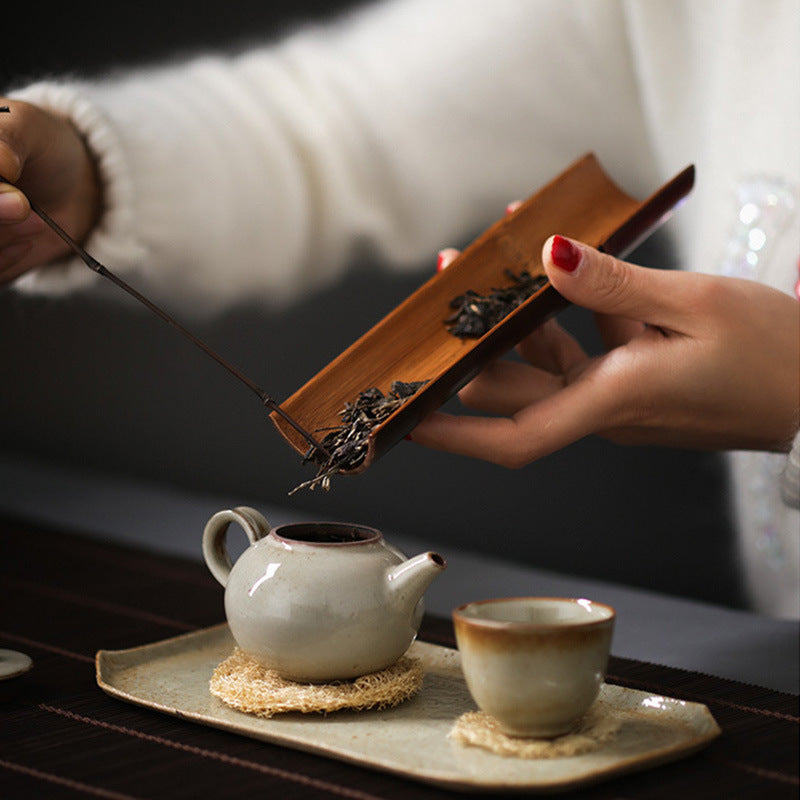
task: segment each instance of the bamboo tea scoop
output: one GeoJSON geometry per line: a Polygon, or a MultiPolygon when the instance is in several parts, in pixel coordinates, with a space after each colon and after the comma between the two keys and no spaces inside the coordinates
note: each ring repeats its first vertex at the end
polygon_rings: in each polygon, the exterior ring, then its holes
{"type": "MultiPolygon", "coordinates": [[[[347,472],[360,473],[412,430],[428,414],[437,409],[480,371],[491,360],[509,350],[535,327],[569,304],[548,282],[478,339],[460,339],[450,334],[444,322],[451,312],[450,301],[470,290],[483,294],[510,283],[504,270],[544,277],[540,256],[544,241],[556,232],[601,248],[615,256],[623,256],[666,220],[678,202],[690,192],[694,182],[694,168],[690,166],[641,203],[625,193],[606,174],[593,154],[587,154],[524,202],[518,210],[494,224],[462,252],[446,269],[434,276],[285,401],[281,407],[312,432],[337,428],[343,408],[372,386],[386,394],[394,381],[426,383],[394,412],[370,430],[365,460],[347,472]]],[[[291,445],[301,454],[307,450],[306,441],[275,412],[271,419],[291,445]]]]}
{"type": "MultiPolygon", "coordinates": [[[[326,453],[325,448],[267,393],[210,347],[150,300],[109,270],[92,256],[68,234],[45,212],[30,200],[30,208],[57,234],[90,269],[111,281],[152,311],[223,367],[258,396],[262,403],[271,410],[272,415],[277,415],[295,435],[313,447],[320,448],[322,453],[326,453]]],[[[0,182],[9,183],[0,176],[0,182]]]]}

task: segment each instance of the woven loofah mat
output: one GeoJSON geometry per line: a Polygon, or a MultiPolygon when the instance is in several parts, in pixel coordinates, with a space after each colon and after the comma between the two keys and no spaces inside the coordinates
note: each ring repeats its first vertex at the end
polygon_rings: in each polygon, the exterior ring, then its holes
{"type": "Polygon", "coordinates": [[[250,656],[237,647],[231,655],[217,667],[212,676],[209,686],[211,693],[230,706],[244,712],[268,718],[278,713],[296,712],[307,713],[325,713],[344,709],[355,710],[393,707],[415,694],[422,685],[424,672],[418,659],[406,656],[383,670],[348,681],[340,681],[324,684],[297,683],[280,677],[275,671],[266,669],[250,656]]]}
{"type": "Polygon", "coordinates": [[[597,701],[572,732],[553,739],[537,739],[513,737],[502,732],[496,720],[485,712],[467,712],[459,717],[449,735],[453,739],[463,744],[479,747],[499,755],[530,759],[545,759],[575,756],[594,751],[614,736],[621,725],[621,720],[610,713],[601,701],[597,701]]]}

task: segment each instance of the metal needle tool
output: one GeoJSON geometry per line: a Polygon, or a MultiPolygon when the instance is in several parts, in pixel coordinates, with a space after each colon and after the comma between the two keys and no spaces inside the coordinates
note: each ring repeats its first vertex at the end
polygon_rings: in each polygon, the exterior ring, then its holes
{"type": "MultiPolygon", "coordinates": [[[[145,296],[114,274],[92,256],[68,234],[45,212],[31,201],[30,208],[59,236],[90,269],[110,280],[144,305],[179,332],[243,383],[256,394],[264,405],[281,416],[290,425],[313,447],[317,449],[324,457],[330,458],[328,451],[307,431],[286,412],[279,405],[273,398],[201,340],[145,296]]],[[[9,183],[4,178],[0,177],[0,182],[9,183]]]]}

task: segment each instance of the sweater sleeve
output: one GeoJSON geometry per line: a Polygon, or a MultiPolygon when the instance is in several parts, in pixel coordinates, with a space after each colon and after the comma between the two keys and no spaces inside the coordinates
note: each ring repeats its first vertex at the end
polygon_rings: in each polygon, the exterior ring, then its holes
{"type": "Polygon", "coordinates": [[[785,504],[790,507],[796,509],[800,508],[800,432],[798,432],[793,441],[792,447],[788,455],[786,464],[781,474],[781,496],[785,504]]]}
{"type": "MultiPolygon", "coordinates": [[[[617,5],[545,0],[498,0],[490,5],[472,0],[393,0],[363,8],[325,27],[304,27],[281,41],[236,54],[203,56],[88,83],[43,83],[27,87],[15,95],[70,115],[97,155],[107,200],[104,218],[87,247],[102,262],[180,304],[218,308],[245,296],[279,304],[336,278],[347,265],[363,254],[394,267],[418,266],[443,246],[459,244],[498,217],[508,201],[524,197],[589,149],[631,193],[647,193],[654,179],[621,10],[617,5]],[[590,132],[574,124],[575,110],[595,121],[590,132]]],[[[72,264],[40,270],[23,279],[23,285],[49,291],[88,279],[72,264]]]]}

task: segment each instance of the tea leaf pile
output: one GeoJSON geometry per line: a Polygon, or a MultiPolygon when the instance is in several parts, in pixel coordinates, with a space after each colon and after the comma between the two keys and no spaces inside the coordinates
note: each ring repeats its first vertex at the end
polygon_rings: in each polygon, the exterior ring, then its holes
{"type": "Polygon", "coordinates": [[[543,275],[533,276],[524,269],[518,276],[506,268],[505,273],[513,282],[510,286],[503,288],[493,288],[489,294],[481,295],[471,290],[453,299],[449,306],[456,311],[444,321],[451,334],[460,338],[480,338],[488,331],[547,283],[547,278],[543,275]]]}
{"type": "Polygon", "coordinates": [[[319,486],[328,491],[331,477],[337,473],[355,469],[365,460],[370,432],[399,408],[407,399],[418,391],[427,381],[408,382],[394,381],[388,394],[384,395],[376,386],[360,393],[354,402],[346,404],[340,414],[342,424],[330,429],[320,443],[328,452],[328,458],[313,446],[304,456],[304,462],[314,462],[320,467],[316,477],[302,483],[291,491],[290,495],[304,488],[314,489],[319,486]]]}

